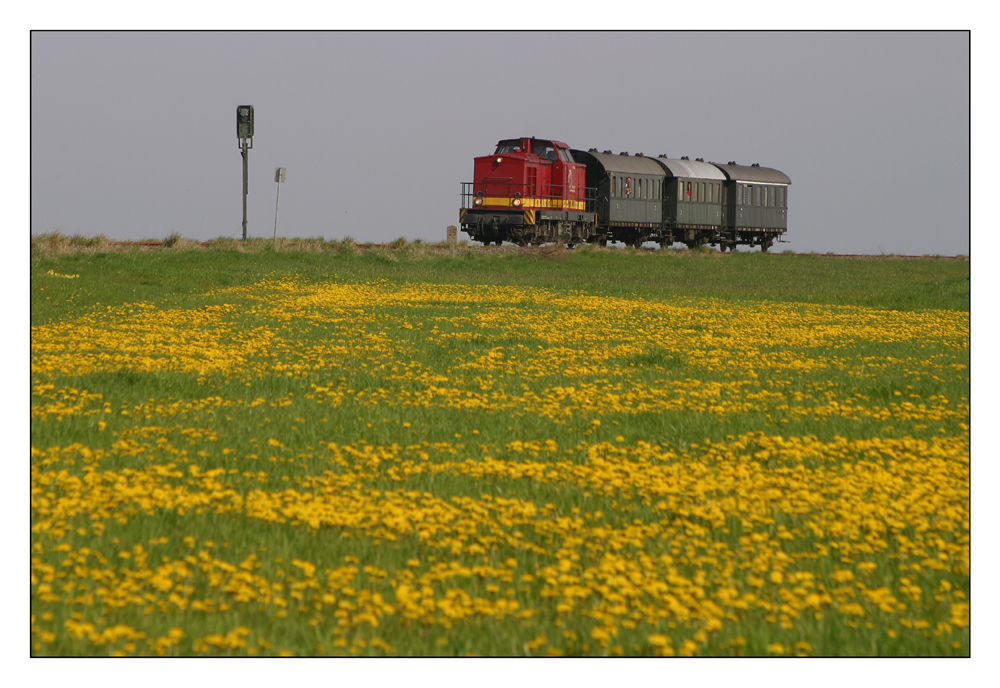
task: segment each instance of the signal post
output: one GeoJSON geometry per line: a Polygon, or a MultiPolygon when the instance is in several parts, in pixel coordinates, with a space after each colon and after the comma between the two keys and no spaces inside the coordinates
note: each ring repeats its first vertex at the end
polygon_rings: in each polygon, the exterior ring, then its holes
{"type": "Polygon", "coordinates": [[[240,105],[237,109],[237,134],[240,141],[241,153],[243,161],[243,204],[242,239],[247,240],[247,204],[248,182],[248,150],[252,148],[252,143],[254,131],[254,110],[252,105],[240,105]]]}

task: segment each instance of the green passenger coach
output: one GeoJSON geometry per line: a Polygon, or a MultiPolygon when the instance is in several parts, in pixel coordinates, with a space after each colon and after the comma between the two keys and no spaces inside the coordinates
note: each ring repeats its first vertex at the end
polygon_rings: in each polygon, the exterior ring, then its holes
{"type": "Polygon", "coordinates": [[[609,237],[637,247],[647,240],[658,240],[661,232],[664,170],[652,159],[639,154],[631,156],[626,153],[612,154],[609,150],[599,154],[595,148],[588,151],[572,150],[573,158],[587,165],[586,185],[596,189],[597,228],[601,243],[606,245],[609,237]]]}
{"type": "Polygon", "coordinates": [[[726,194],[723,211],[722,243],[745,244],[751,246],[760,245],[764,251],[779,237],[787,231],[788,188],[791,182],[789,177],[778,170],[762,167],[757,164],[745,166],[730,162],[726,164],[713,163],[727,178],[726,194]]]}
{"type": "Polygon", "coordinates": [[[700,159],[692,161],[686,156],[679,159],[671,159],[661,155],[656,161],[663,167],[667,174],[665,182],[663,203],[664,209],[664,231],[660,241],[662,247],[668,246],[675,242],[682,242],[691,247],[711,242],[723,227],[723,196],[726,177],[717,167],[700,159]]]}

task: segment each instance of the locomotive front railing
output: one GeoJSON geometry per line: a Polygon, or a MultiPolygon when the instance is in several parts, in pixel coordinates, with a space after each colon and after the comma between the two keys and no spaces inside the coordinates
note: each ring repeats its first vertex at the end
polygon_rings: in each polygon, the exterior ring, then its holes
{"type": "MultiPolygon", "coordinates": [[[[525,206],[530,200],[551,201],[576,201],[575,197],[567,200],[563,185],[515,183],[508,179],[488,178],[480,182],[462,182],[461,209],[484,207],[515,207],[514,202],[515,198],[520,198],[525,206]],[[483,202],[479,205],[475,204],[477,197],[481,197],[483,202]]],[[[596,212],[597,200],[597,188],[584,187],[584,212],[596,212]]]]}

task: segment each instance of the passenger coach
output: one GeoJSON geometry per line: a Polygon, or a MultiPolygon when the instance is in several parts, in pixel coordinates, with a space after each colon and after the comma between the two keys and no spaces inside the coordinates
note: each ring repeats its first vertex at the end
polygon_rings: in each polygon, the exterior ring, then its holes
{"type": "Polygon", "coordinates": [[[677,159],[671,159],[661,155],[657,161],[667,172],[663,203],[664,207],[664,236],[660,246],[666,247],[680,241],[691,247],[717,242],[719,233],[723,228],[723,196],[726,177],[717,167],[700,159],[691,162],[687,156],[677,159]]]}
{"type": "Polygon", "coordinates": [[[732,161],[724,165],[715,163],[716,167],[726,176],[727,184],[723,213],[724,237],[723,242],[730,245],[743,244],[751,246],[760,245],[764,251],[771,247],[775,239],[787,232],[787,195],[790,178],[778,170],[762,167],[758,164],[743,166],[732,161]]]}
{"type": "Polygon", "coordinates": [[[655,161],[640,154],[630,156],[626,153],[612,154],[610,150],[599,154],[595,148],[588,151],[572,150],[573,157],[586,165],[586,185],[596,190],[597,239],[604,246],[609,238],[637,247],[647,240],[659,240],[662,223],[662,195],[664,171],[655,161]]]}

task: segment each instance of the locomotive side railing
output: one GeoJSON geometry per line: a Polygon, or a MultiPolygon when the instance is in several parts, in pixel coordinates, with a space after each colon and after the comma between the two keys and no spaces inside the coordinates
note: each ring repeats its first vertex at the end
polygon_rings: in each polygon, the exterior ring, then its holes
{"type": "MultiPolygon", "coordinates": [[[[485,204],[492,207],[499,205],[514,208],[515,194],[520,194],[523,203],[527,204],[530,198],[545,201],[561,201],[566,199],[563,185],[513,183],[510,179],[487,178],[481,182],[462,182],[461,209],[482,207],[475,204],[476,197],[481,193],[485,204]]],[[[584,187],[584,196],[585,212],[596,212],[597,204],[597,188],[584,187]]]]}

